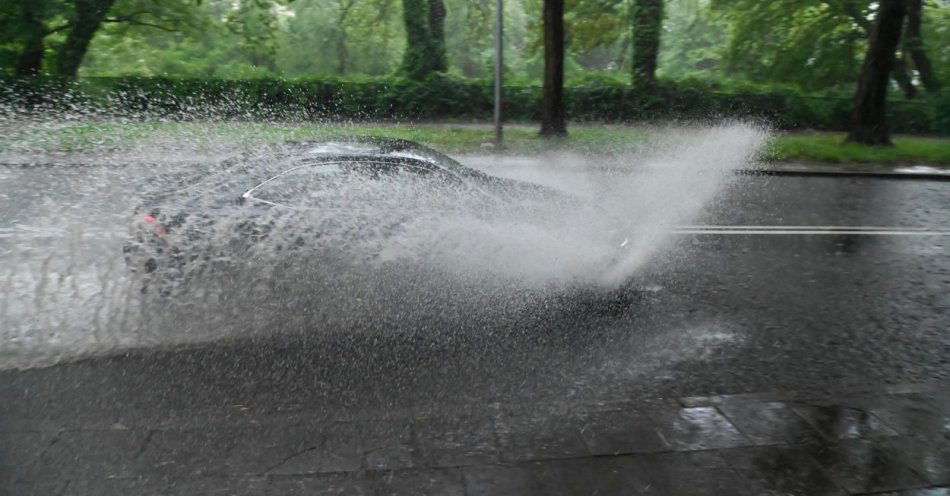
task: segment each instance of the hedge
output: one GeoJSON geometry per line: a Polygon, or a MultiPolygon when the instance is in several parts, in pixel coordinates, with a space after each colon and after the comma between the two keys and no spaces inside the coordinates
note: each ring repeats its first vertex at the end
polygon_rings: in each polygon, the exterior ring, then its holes
{"type": "MultiPolygon", "coordinates": [[[[395,78],[356,81],[333,79],[309,80],[257,79],[241,80],[181,79],[150,77],[86,78],[74,82],[43,78],[0,79],[0,105],[5,112],[74,112],[149,118],[196,119],[374,120],[491,119],[493,90],[490,81],[460,80],[436,75],[423,81],[395,78]]],[[[568,117],[575,121],[629,122],[737,118],[765,121],[780,129],[846,130],[852,102],[849,96],[811,96],[790,91],[724,92],[708,87],[661,81],[655,94],[646,96],[625,85],[597,81],[565,89],[568,117]]],[[[916,100],[892,99],[889,106],[890,124],[893,132],[950,135],[950,92],[938,97],[923,97],[916,100]]],[[[505,117],[512,121],[537,121],[541,89],[534,86],[505,87],[505,117]]]]}

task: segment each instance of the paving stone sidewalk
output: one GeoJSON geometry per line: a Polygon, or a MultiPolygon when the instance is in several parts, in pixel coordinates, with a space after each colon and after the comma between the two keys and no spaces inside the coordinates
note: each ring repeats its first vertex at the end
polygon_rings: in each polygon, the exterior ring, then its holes
{"type": "Polygon", "coordinates": [[[720,495],[820,495],[875,494],[927,496],[950,496],[950,389],[944,385],[905,385],[879,389],[825,394],[790,392],[581,404],[490,404],[459,411],[420,410],[332,413],[302,410],[271,412],[236,404],[225,412],[156,413],[155,418],[85,417],[81,414],[59,418],[3,416],[0,423],[0,494],[17,495],[385,495],[573,495],[577,494],[720,495]]]}

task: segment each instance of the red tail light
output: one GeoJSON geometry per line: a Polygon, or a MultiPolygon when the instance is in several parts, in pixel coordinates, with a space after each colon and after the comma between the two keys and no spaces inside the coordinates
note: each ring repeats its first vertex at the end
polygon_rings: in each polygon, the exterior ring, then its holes
{"type": "Polygon", "coordinates": [[[162,236],[167,234],[167,229],[159,223],[156,222],[156,218],[151,215],[145,215],[144,219],[147,223],[154,224],[152,231],[156,236],[162,236]]]}

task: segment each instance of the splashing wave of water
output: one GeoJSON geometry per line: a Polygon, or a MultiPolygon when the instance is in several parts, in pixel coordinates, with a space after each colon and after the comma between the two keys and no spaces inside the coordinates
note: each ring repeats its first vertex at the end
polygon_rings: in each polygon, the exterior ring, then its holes
{"type": "MultiPolygon", "coordinates": [[[[178,164],[144,143],[124,151],[110,151],[105,161],[124,167],[74,168],[66,156],[54,167],[0,169],[0,321],[0,368],[33,366],[129,348],[174,345],[263,334],[349,332],[384,332],[397,327],[433,328],[476,317],[487,322],[523,307],[542,308],[582,289],[609,290],[628,284],[644,266],[673,247],[670,228],[693,220],[736,180],[733,170],[749,161],[765,140],[765,132],[748,125],[732,124],[669,132],[667,140],[639,153],[594,157],[549,156],[540,158],[464,157],[462,161],[496,175],[542,183],[582,199],[511,208],[465,192],[438,193],[417,178],[398,178],[372,190],[360,182],[342,182],[333,189],[340,207],[334,210],[308,209],[275,219],[269,237],[239,255],[222,248],[243,214],[216,210],[217,225],[202,250],[217,253],[217,261],[187,280],[179,292],[164,296],[143,288],[143,279],[130,272],[123,255],[133,210],[147,197],[170,188],[171,178],[197,163],[217,161],[221,154],[219,143],[192,143],[193,149],[176,148],[174,155],[191,158],[178,164]],[[286,250],[306,228],[321,234],[305,242],[305,250],[286,250]],[[622,251],[617,248],[618,236],[629,239],[622,251]]],[[[16,162],[16,146],[3,159],[16,162]]],[[[212,207],[200,204],[189,208],[206,211],[212,207]]]]}

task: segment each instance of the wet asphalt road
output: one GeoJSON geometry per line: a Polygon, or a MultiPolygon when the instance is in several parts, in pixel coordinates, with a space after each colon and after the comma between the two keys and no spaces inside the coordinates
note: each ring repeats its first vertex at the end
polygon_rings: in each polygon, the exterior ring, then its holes
{"type": "MultiPolygon", "coordinates": [[[[135,169],[77,182],[83,172],[5,169],[0,190],[0,262],[6,283],[1,315],[21,318],[38,288],[65,287],[37,312],[35,328],[86,332],[73,346],[91,357],[25,370],[0,370],[0,494],[88,495],[323,494],[590,494],[857,494],[919,487],[928,496],[946,491],[950,408],[943,385],[950,381],[950,236],[940,235],[950,224],[950,182],[822,177],[744,178],[692,224],[736,227],[732,233],[679,234],[634,280],[635,291],[622,301],[571,292],[542,300],[524,292],[469,292],[464,286],[418,294],[413,306],[369,322],[353,318],[331,333],[265,333],[242,339],[216,338],[178,347],[153,336],[119,353],[105,345],[124,335],[109,324],[109,307],[84,312],[104,291],[84,292],[84,283],[122,277],[105,263],[90,269],[82,261],[114,258],[123,238],[121,223],[138,176],[135,169]],[[920,232],[802,234],[747,227],[777,226],[918,228],[920,232]],[[81,276],[35,278],[37,270],[81,276]]],[[[26,351],[5,343],[2,360],[26,351]]],[[[513,168],[489,172],[516,177],[531,176],[513,168]]]]}
{"type": "MultiPolygon", "coordinates": [[[[254,404],[276,409],[318,405],[322,408],[359,409],[433,405],[459,407],[496,401],[527,402],[572,398],[588,400],[737,393],[785,390],[810,390],[950,380],[950,235],[778,234],[765,232],[752,234],[684,234],[637,277],[637,290],[626,303],[567,297],[538,304],[515,294],[489,317],[461,312],[416,312],[410,320],[388,320],[379,333],[343,332],[318,336],[268,336],[236,341],[223,340],[185,348],[142,347],[125,353],[25,371],[0,371],[3,404],[0,417],[129,411],[144,415],[169,409],[213,409],[235,404],[254,404]]],[[[740,226],[866,226],[943,229],[950,225],[950,183],[868,178],[776,177],[745,179],[694,224],[740,226]]],[[[30,213],[5,205],[4,214],[11,224],[30,213]]],[[[489,171],[518,177],[518,171],[489,171]]],[[[23,254],[8,250],[7,257],[23,254]]]]}

